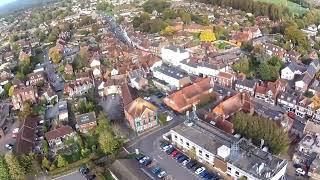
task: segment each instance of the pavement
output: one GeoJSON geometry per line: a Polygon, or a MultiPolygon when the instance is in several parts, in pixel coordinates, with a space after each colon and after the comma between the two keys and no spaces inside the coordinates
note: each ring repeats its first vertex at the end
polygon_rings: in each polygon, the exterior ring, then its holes
{"type": "Polygon", "coordinates": [[[170,129],[176,126],[184,121],[183,116],[174,116],[174,120],[169,122],[166,126],[159,127],[154,130],[147,133],[139,136],[125,145],[126,149],[130,152],[135,152],[135,149],[138,149],[146,155],[150,156],[153,160],[153,166],[157,165],[166,171],[168,175],[168,179],[175,179],[180,180],[186,179],[190,180],[201,179],[195,175],[195,174],[176,162],[177,161],[173,159],[164,152],[161,151],[160,146],[160,140],[163,140],[162,135],[170,131],[170,129]]]}

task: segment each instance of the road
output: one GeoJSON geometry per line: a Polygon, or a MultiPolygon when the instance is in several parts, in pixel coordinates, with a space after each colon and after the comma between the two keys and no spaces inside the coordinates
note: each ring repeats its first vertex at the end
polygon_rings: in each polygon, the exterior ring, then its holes
{"type": "Polygon", "coordinates": [[[0,154],[4,154],[9,151],[6,147],[5,149],[5,144],[15,144],[16,140],[16,139],[12,137],[13,132],[12,134],[13,129],[18,128],[20,126],[20,122],[17,120],[9,127],[8,128],[8,132],[5,136],[0,139],[0,154]]]}
{"type": "Polygon", "coordinates": [[[195,179],[199,179],[194,173],[185,168],[180,164],[179,164],[173,159],[169,156],[160,150],[159,142],[162,138],[162,135],[170,131],[170,129],[176,126],[184,121],[183,116],[174,116],[174,120],[169,122],[169,124],[163,127],[158,128],[151,132],[142,135],[135,139],[131,141],[126,145],[126,149],[131,152],[133,152],[138,149],[145,154],[153,158],[153,165],[158,165],[162,168],[167,171],[168,174],[171,179],[176,179],[180,180],[186,179],[191,180],[195,179]]]}
{"type": "Polygon", "coordinates": [[[53,179],[54,180],[86,180],[86,178],[81,175],[78,171],[76,171],[71,173],[70,173],[63,176],[61,176],[57,178],[53,179]]]}

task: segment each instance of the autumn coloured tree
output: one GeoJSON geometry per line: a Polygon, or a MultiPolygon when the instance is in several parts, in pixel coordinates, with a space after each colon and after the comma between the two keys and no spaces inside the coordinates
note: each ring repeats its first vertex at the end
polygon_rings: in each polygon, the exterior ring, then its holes
{"type": "Polygon", "coordinates": [[[212,42],[216,40],[215,34],[211,31],[209,30],[205,30],[207,31],[204,31],[200,33],[200,41],[205,42],[212,42]]]}
{"type": "Polygon", "coordinates": [[[53,62],[53,63],[57,64],[61,61],[62,57],[62,54],[61,54],[59,49],[56,47],[52,47],[49,51],[49,56],[53,62]]]}
{"type": "Polygon", "coordinates": [[[11,153],[7,153],[5,156],[5,160],[8,166],[9,172],[10,175],[12,179],[24,179],[26,174],[26,173],[25,169],[21,166],[16,156],[15,156],[11,153]]]}

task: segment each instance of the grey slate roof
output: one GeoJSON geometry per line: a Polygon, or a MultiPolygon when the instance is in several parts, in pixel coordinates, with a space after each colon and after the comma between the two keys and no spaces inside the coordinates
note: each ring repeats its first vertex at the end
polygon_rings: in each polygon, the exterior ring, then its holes
{"type": "Polygon", "coordinates": [[[257,82],[254,78],[253,80],[246,79],[240,80],[242,79],[238,79],[236,82],[236,86],[237,84],[240,85],[247,87],[253,88],[254,86],[257,82]]]}
{"type": "Polygon", "coordinates": [[[188,75],[184,73],[184,72],[180,70],[169,66],[163,65],[157,67],[156,68],[155,66],[154,71],[162,72],[161,73],[176,79],[181,79],[187,77],[188,77],[188,75]]]}

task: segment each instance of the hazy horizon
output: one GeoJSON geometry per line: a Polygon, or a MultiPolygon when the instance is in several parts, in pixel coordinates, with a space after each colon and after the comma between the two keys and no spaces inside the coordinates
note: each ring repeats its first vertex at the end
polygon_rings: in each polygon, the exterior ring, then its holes
{"type": "Polygon", "coordinates": [[[10,3],[16,1],[14,0],[0,0],[0,6],[3,6],[10,3]]]}

